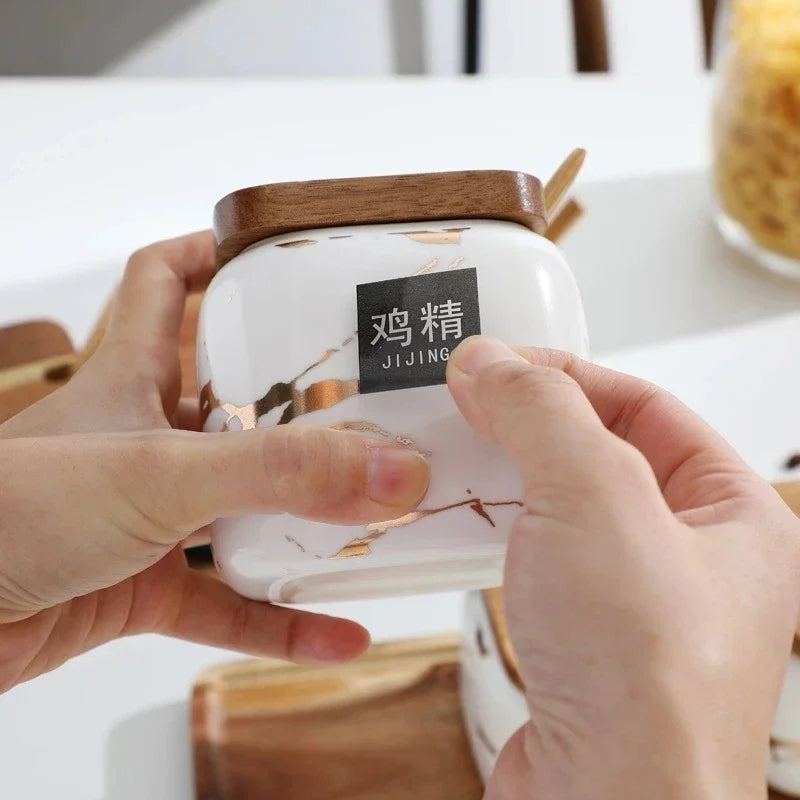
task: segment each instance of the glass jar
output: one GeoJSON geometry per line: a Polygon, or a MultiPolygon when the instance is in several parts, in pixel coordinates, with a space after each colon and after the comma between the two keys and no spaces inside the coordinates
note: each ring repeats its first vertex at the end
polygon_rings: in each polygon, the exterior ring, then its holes
{"type": "Polygon", "coordinates": [[[723,235],[731,244],[753,256],[768,269],[794,277],[800,277],[800,0],[734,0],[729,10],[729,39],[720,63],[713,121],[714,171],[718,225],[723,235]]]}
{"type": "Polygon", "coordinates": [[[212,528],[212,543],[218,570],[233,589],[252,598],[280,602],[330,601],[448,589],[478,588],[500,584],[509,529],[522,508],[519,472],[501,451],[475,434],[460,416],[444,382],[449,352],[469,335],[481,332],[509,341],[566,349],[586,358],[589,345],[577,286],[560,250],[543,236],[547,226],[541,182],[531,176],[510,172],[466,172],[271,185],[236,191],[218,203],[215,218],[220,268],[203,298],[198,331],[198,374],[205,431],[224,431],[302,422],[351,431],[412,448],[428,457],[431,469],[430,490],[416,513],[359,528],[311,522],[287,516],[256,516],[219,520],[212,528]]]}

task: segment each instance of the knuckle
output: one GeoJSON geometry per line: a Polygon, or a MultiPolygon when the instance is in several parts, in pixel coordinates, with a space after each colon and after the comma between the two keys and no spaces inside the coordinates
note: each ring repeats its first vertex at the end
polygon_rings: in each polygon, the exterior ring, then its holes
{"type": "Polygon", "coordinates": [[[153,262],[153,245],[149,245],[138,249],[129,256],[126,266],[125,273],[125,277],[129,277],[150,269],[153,262]]]}
{"type": "Polygon", "coordinates": [[[148,283],[152,284],[153,291],[157,291],[161,288],[165,289],[179,279],[164,258],[163,243],[155,243],[136,250],[129,258],[125,270],[123,282],[134,279],[146,278],[148,283]]]}
{"type": "Polygon", "coordinates": [[[544,366],[561,372],[568,376],[576,369],[585,365],[585,360],[571,352],[563,350],[549,348],[545,350],[544,366]]]}
{"type": "Polygon", "coordinates": [[[614,419],[609,421],[608,427],[623,439],[628,435],[635,420],[641,418],[646,408],[652,404],[660,402],[665,398],[666,394],[663,389],[644,381],[636,383],[636,389],[621,407],[614,419]]]}

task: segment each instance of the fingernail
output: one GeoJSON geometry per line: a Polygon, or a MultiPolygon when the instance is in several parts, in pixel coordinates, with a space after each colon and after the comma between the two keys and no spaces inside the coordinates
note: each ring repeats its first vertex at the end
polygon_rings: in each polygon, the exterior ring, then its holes
{"type": "Polygon", "coordinates": [[[484,336],[474,336],[464,342],[456,349],[451,357],[451,361],[459,370],[467,375],[473,375],[494,364],[501,362],[522,360],[521,356],[500,340],[484,336]]]}
{"type": "Polygon", "coordinates": [[[429,467],[425,458],[415,452],[400,446],[391,445],[381,446],[371,446],[367,491],[370,498],[379,504],[396,507],[406,507],[411,508],[418,504],[427,490],[429,479],[429,467]]]}

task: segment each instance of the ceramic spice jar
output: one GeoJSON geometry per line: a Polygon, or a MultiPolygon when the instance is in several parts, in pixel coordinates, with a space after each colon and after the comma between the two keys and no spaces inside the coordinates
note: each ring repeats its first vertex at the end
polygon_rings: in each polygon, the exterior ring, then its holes
{"type": "Polygon", "coordinates": [[[460,695],[464,725],[479,775],[487,783],[500,752],[510,738],[530,717],[505,619],[501,589],[490,589],[482,592],[474,591],[467,594],[460,660],[461,674],[460,695]]]}
{"type": "Polygon", "coordinates": [[[548,224],[542,183],[527,174],[501,171],[475,171],[266,185],[233,192],[218,203],[215,212],[219,270],[203,299],[198,328],[198,376],[205,431],[239,430],[302,421],[401,444],[428,456],[431,470],[430,490],[418,510],[401,518],[358,527],[314,523],[284,515],[231,518],[218,521],[211,531],[215,560],[224,579],[237,591],[252,598],[280,602],[328,601],[496,585],[500,582],[509,528],[522,506],[519,474],[504,454],[474,434],[459,414],[444,382],[448,356],[465,337],[482,332],[512,342],[554,347],[588,356],[587,335],[579,292],[562,253],[546,236],[548,224]]]}

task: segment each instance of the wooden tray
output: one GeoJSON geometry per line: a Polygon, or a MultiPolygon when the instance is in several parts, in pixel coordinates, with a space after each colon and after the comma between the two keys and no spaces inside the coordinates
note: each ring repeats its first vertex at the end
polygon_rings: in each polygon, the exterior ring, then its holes
{"type": "Polygon", "coordinates": [[[64,384],[71,374],[70,366],[75,357],[72,344],[66,332],[58,325],[49,321],[33,321],[0,328],[0,424],[64,384]]]}
{"type": "Polygon", "coordinates": [[[274,661],[239,662],[206,672],[195,685],[193,699],[193,736],[197,800],[431,800],[480,800],[483,792],[462,726],[458,695],[458,639],[438,638],[376,645],[359,661],[342,667],[318,668],[297,667],[274,661]]]}
{"type": "MultiPolygon", "coordinates": [[[[445,800],[481,800],[483,791],[462,725],[458,693],[458,639],[440,638],[374,645],[361,660],[341,667],[298,667],[271,660],[238,662],[204,672],[193,689],[192,726],[197,800],[445,800]]],[[[781,794],[770,792],[770,800],[788,800],[781,794]]]]}
{"type": "MultiPolygon", "coordinates": [[[[64,384],[97,347],[104,334],[110,305],[99,321],[85,349],[79,353],[75,351],[67,334],[60,326],[48,321],[33,321],[0,328],[0,424],[64,384]]],[[[188,297],[183,321],[180,332],[180,357],[182,380],[182,397],[196,398],[195,341],[202,294],[193,294],[188,297]]]]}

